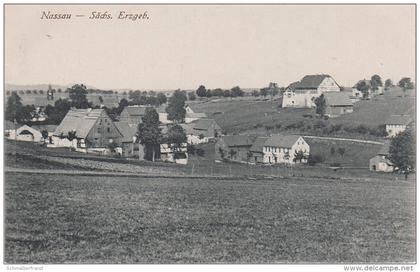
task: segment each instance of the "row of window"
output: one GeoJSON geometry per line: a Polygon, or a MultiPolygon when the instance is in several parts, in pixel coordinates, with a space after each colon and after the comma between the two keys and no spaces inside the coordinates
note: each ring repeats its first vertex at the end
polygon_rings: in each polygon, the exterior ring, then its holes
{"type": "Polygon", "coordinates": [[[287,148],[271,147],[265,146],[264,148],[264,152],[273,152],[277,153],[282,152],[287,153],[285,154],[289,153],[289,150],[291,150],[287,148]]]}

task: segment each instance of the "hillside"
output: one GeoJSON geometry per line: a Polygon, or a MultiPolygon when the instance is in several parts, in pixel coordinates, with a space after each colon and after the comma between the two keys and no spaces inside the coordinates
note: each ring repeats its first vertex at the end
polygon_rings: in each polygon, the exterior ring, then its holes
{"type": "Polygon", "coordinates": [[[390,115],[395,114],[411,114],[414,118],[415,112],[415,94],[414,90],[408,91],[405,95],[400,89],[394,89],[372,99],[359,101],[355,103],[353,113],[330,119],[325,121],[315,116],[315,109],[280,108],[280,99],[263,101],[251,100],[236,100],[224,99],[205,101],[198,101],[190,104],[196,112],[206,112],[209,118],[214,118],[223,129],[229,134],[236,133],[270,134],[277,133],[292,133],[314,135],[331,135],[344,136],[358,138],[378,138],[374,135],[361,135],[356,132],[351,134],[349,131],[337,131],[329,129],[334,125],[341,125],[342,128],[346,127],[353,128],[360,125],[366,126],[368,128],[374,130],[380,125],[384,124],[390,115]]]}

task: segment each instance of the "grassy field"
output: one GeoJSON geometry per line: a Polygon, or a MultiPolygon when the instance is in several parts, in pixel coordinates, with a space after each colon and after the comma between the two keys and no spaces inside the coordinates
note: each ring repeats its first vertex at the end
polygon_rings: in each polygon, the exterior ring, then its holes
{"type": "MultiPolygon", "coordinates": [[[[210,118],[214,118],[221,127],[228,133],[251,133],[262,134],[285,133],[283,132],[316,135],[329,135],[332,133],[328,131],[316,130],[313,125],[322,120],[315,118],[315,111],[311,109],[280,108],[280,101],[277,99],[272,101],[234,100],[222,99],[215,101],[196,102],[194,108],[198,111],[206,112],[210,118]],[[301,125],[297,128],[290,127],[290,125],[301,123],[301,125]]],[[[340,125],[352,127],[362,125],[372,128],[374,128],[385,123],[389,116],[393,114],[408,114],[414,116],[415,110],[415,96],[414,91],[410,90],[405,94],[400,91],[387,91],[384,95],[378,96],[370,100],[366,100],[360,101],[355,104],[353,113],[330,119],[323,124],[327,125],[340,125]]],[[[337,135],[346,135],[347,137],[362,138],[373,138],[368,135],[351,134],[346,131],[336,132],[337,135]]]]}
{"type": "Polygon", "coordinates": [[[386,180],[357,182],[322,180],[312,181],[305,179],[253,180],[222,180],[202,179],[198,180],[92,177],[73,177],[69,176],[13,174],[8,173],[5,182],[5,263],[12,263],[258,263],[317,262],[321,263],[406,262],[415,262],[415,188],[413,182],[398,182],[386,180]]]}

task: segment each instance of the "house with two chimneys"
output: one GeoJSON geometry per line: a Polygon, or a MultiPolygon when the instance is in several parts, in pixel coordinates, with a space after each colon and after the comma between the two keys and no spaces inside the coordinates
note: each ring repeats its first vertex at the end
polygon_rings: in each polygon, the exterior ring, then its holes
{"type": "Polygon", "coordinates": [[[252,163],[275,164],[287,164],[306,163],[310,152],[310,147],[302,137],[297,135],[272,135],[268,137],[254,137],[247,135],[232,135],[228,136],[222,136],[215,145],[215,161],[223,161],[227,160],[234,161],[252,163]],[[300,153],[301,157],[299,160],[299,154],[300,153]]]}
{"type": "Polygon", "coordinates": [[[328,92],[339,92],[340,88],[336,81],[329,75],[325,74],[321,74],[319,75],[307,75],[303,77],[301,81],[290,84],[286,89],[283,95],[282,106],[283,107],[310,108],[315,106],[314,100],[322,94],[328,92]]]}

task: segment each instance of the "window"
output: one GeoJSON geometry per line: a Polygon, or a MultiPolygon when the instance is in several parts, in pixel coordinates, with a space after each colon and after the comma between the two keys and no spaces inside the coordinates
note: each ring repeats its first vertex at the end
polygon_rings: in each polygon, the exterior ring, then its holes
{"type": "Polygon", "coordinates": [[[101,129],[99,128],[97,128],[97,132],[100,133],[101,133],[101,129]]]}
{"type": "Polygon", "coordinates": [[[107,131],[109,134],[110,130],[110,127],[107,127],[107,131]]]}

